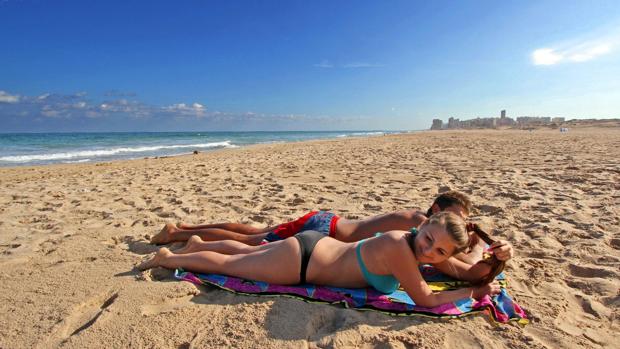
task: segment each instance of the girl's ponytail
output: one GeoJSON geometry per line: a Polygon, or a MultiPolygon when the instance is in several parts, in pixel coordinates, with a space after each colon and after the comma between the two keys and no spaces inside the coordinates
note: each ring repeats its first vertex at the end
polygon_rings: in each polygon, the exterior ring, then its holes
{"type": "MultiPolygon", "coordinates": [[[[479,285],[487,284],[491,282],[502,272],[505,267],[505,261],[500,261],[494,254],[490,254],[485,252],[483,255],[483,259],[479,261],[487,264],[491,266],[491,270],[485,277],[480,280],[476,282],[472,282],[472,284],[479,285]]],[[[478,224],[469,222],[466,226],[467,232],[473,232],[486,243],[490,245],[496,241],[492,237],[478,226],[478,224]]],[[[471,243],[475,239],[470,239],[470,247],[473,247],[471,243]]]]}

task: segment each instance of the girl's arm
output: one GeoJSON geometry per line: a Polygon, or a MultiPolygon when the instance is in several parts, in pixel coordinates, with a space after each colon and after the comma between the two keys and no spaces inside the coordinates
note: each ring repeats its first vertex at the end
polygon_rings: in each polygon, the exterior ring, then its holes
{"type": "Polygon", "coordinates": [[[496,294],[500,291],[498,282],[478,287],[472,287],[449,291],[433,292],[423,278],[418,268],[418,263],[405,238],[404,235],[399,239],[394,241],[391,251],[386,257],[386,266],[396,278],[400,281],[401,285],[416,304],[425,307],[433,307],[465,298],[479,298],[486,294],[496,294]]]}
{"type": "Polygon", "coordinates": [[[406,231],[423,223],[426,219],[423,212],[413,209],[411,210],[398,211],[375,216],[360,220],[353,220],[341,219],[338,223],[338,239],[347,242],[358,241],[369,237],[378,232],[385,232],[393,230],[402,230],[406,231]]]}
{"type": "MultiPolygon", "coordinates": [[[[470,264],[454,257],[450,257],[446,261],[432,265],[443,273],[460,280],[474,282],[483,279],[492,270],[491,266],[486,263],[480,263],[482,256],[482,248],[469,253],[476,255],[472,259],[478,262],[470,264]]],[[[512,246],[508,241],[501,240],[491,244],[491,249],[498,258],[503,261],[510,259],[514,253],[512,246]]],[[[480,247],[478,244],[476,247],[480,247]]]]}
{"type": "Polygon", "coordinates": [[[491,266],[486,263],[477,263],[472,265],[464,262],[453,257],[450,257],[444,262],[433,264],[433,266],[443,273],[457,279],[472,282],[480,280],[488,274],[491,270],[491,266]]]}
{"type": "Polygon", "coordinates": [[[417,227],[423,223],[427,219],[423,212],[414,210],[403,210],[380,215],[364,219],[359,221],[356,230],[376,232],[385,232],[391,230],[404,230],[406,231],[412,228],[417,227]]]}

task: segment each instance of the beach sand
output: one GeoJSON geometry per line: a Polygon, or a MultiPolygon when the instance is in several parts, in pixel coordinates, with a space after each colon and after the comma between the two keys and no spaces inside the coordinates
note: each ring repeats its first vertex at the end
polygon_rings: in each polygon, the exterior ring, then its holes
{"type": "Polygon", "coordinates": [[[619,347],[620,260],[620,128],[581,127],[562,134],[558,130],[446,131],[256,146],[176,157],[93,164],[0,168],[0,348],[162,347],[167,348],[227,347],[296,348],[319,347],[406,348],[498,347],[559,348],[619,347]],[[394,317],[378,313],[358,311],[282,297],[249,297],[175,280],[167,269],[138,272],[132,267],[157,248],[147,242],[167,222],[185,221],[190,223],[234,221],[264,226],[294,219],[310,210],[328,209],[348,218],[360,218],[406,208],[427,208],[437,194],[450,188],[467,192],[475,202],[474,219],[493,228],[494,235],[512,241],[517,253],[507,268],[510,292],[533,320],[524,328],[514,325],[492,325],[483,314],[454,320],[436,320],[420,317],[394,317]]]}

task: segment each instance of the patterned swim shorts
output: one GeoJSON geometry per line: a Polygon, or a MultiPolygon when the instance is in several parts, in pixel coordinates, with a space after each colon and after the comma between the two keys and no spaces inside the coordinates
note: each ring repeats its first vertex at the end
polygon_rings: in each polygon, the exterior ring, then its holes
{"type": "Polygon", "coordinates": [[[313,211],[296,220],[279,225],[266,236],[263,241],[266,242],[272,242],[282,240],[292,236],[300,232],[308,230],[314,230],[331,237],[335,235],[336,224],[339,218],[337,215],[327,211],[313,211]]]}

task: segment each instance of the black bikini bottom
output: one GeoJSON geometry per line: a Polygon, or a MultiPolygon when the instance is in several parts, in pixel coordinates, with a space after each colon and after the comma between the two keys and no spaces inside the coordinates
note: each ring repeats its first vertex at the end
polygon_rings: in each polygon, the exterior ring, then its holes
{"type": "Polygon", "coordinates": [[[300,280],[300,284],[306,283],[306,273],[311,256],[317,242],[326,236],[325,234],[317,231],[309,230],[293,235],[298,241],[300,245],[301,259],[300,280]]]}

